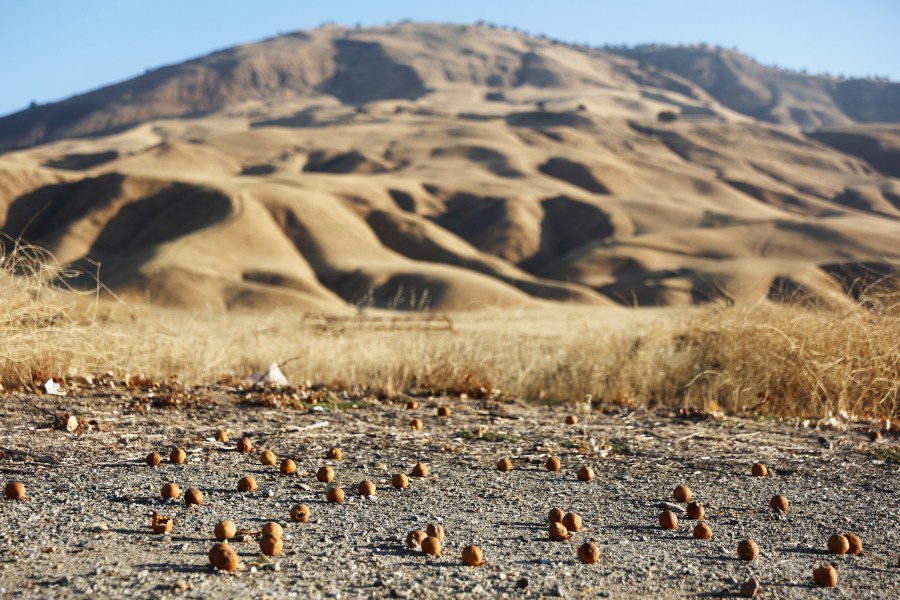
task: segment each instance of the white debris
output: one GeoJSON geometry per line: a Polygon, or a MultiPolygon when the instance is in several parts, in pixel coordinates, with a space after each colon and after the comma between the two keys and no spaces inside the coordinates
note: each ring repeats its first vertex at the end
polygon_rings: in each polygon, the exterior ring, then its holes
{"type": "Polygon", "coordinates": [[[266,371],[253,377],[252,380],[254,383],[284,386],[290,385],[286,377],[280,369],[277,362],[273,362],[266,371]]]}
{"type": "Polygon", "coordinates": [[[50,395],[65,396],[66,392],[60,388],[62,387],[52,379],[48,379],[44,385],[45,392],[50,395]]]}

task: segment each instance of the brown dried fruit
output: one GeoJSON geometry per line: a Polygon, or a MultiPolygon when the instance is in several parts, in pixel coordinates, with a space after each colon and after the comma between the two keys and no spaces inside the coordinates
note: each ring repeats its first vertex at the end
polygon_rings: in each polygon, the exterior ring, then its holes
{"type": "Polygon", "coordinates": [[[830,536],[827,542],[827,547],[831,553],[840,555],[845,554],[849,551],[849,540],[844,535],[838,534],[830,536]]]}
{"type": "Polygon", "coordinates": [[[341,488],[337,487],[331,487],[326,492],[326,501],[333,503],[342,503],[344,500],[344,492],[341,488]]]}
{"type": "Polygon", "coordinates": [[[780,495],[776,495],[771,498],[770,503],[771,508],[785,512],[789,511],[789,503],[788,499],[784,496],[780,495]]]}
{"type": "Polygon", "coordinates": [[[341,449],[336,447],[332,447],[327,451],[326,456],[327,459],[336,460],[343,460],[343,453],[341,449]]]}
{"type": "Polygon", "coordinates": [[[561,466],[560,458],[554,456],[550,456],[545,463],[545,467],[547,471],[555,472],[560,470],[561,466]]]}
{"type": "Polygon", "coordinates": [[[420,419],[417,418],[413,419],[409,422],[409,427],[414,430],[417,431],[422,430],[423,426],[423,422],[420,419]]]}
{"type": "Polygon", "coordinates": [[[428,477],[428,473],[429,473],[427,465],[423,463],[419,462],[413,468],[411,474],[416,477],[428,477]]]}
{"type": "Polygon", "coordinates": [[[577,416],[573,414],[571,414],[566,417],[565,422],[568,425],[575,425],[577,424],[579,420],[577,416]]]}
{"type": "Polygon", "coordinates": [[[358,493],[362,496],[372,496],[376,494],[376,485],[370,480],[365,480],[359,484],[358,489],[358,493]]]}
{"type": "Polygon", "coordinates": [[[286,458],[281,462],[280,467],[280,472],[285,475],[290,475],[296,473],[296,463],[291,459],[286,458]]]}
{"type": "Polygon", "coordinates": [[[210,560],[217,570],[231,572],[237,569],[239,562],[236,552],[227,544],[220,543],[213,546],[210,552],[210,560]]]}
{"type": "Polygon", "coordinates": [[[216,441],[222,443],[226,443],[229,439],[227,431],[220,429],[216,431],[215,437],[216,441]]]}
{"type": "Polygon", "coordinates": [[[166,499],[171,498],[178,499],[181,495],[181,491],[178,485],[173,482],[168,483],[164,484],[161,490],[161,494],[162,498],[166,499]]]}
{"type": "Polygon", "coordinates": [[[257,484],[255,480],[252,476],[245,476],[239,480],[237,485],[238,491],[243,492],[255,492],[257,488],[257,484]]]}
{"type": "Polygon", "coordinates": [[[25,485],[17,481],[8,482],[5,488],[5,495],[7,499],[16,500],[22,500],[25,496],[25,485]]]}
{"type": "Polygon", "coordinates": [[[691,501],[687,506],[687,514],[690,519],[699,520],[703,519],[705,511],[703,504],[697,501],[691,501]]]}
{"type": "Polygon", "coordinates": [[[676,529],[678,524],[678,519],[674,512],[667,510],[659,513],[658,519],[660,526],[664,529],[676,529]]]}
{"type": "Polygon", "coordinates": [[[434,556],[441,554],[441,540],[435,537],[427,536],[421,543],[422,551],[426,554],[434,556]]]}
{"type": "Polygon", "coordinates": [[[816,584],[821,587],[835,587],[837,584],[837,571],[830,565],[821,565],[813,570],[813,579],[816,584]]]}
{"type": "Polygon", "coordinates": [[[172,531],[174,523],[171,518],[153,513],[151,520],[151,528],[155,534],[162,534],[172,531]]]}
{"type": "Polygon", "coordinates": [[[447,406],[440,406],[437,411],[437,415],[440,417],[448,417],[451,415],[451,411],[449,407],[447,406]]]}
{"type": "Polygon", "coordinates": [[[264,535],[270,535],[281,538],[284,532],[282,527],[279,523],[272,521],[265,523],[260,532],[264,535]]]}
{"type": "Polygon", "coordinates": [[[418,401],[413,400],[409,400],[406,405],[407,410],[413,410],[418,409],[419,405],[418,401]]]}
{"type": "Polygon", "coordinates": [[[254,448],[250,439],[246,437],[242,437],[237,443],[236,447],[239,452],[244,453],[248,453],[254,448]]]}
{"type": "Polygon", "coordinates": [[[464,563],[470,566],[480,566],[483,561],[483,554],[480,548],[474,545],[469,545],[462,550],[462,558],[464,563]]]}
{"type": "Polygon", "coordinates": [[[236,535],[237,531],[235,523],[229,520],[222,520],[215,526],[214,533],[215,539],[222,541],[230,539],[236,535]]]}
{"type": "Polygon", "coordinates": [[[676,501],[681,503],[685,503],[690,502],[692,496],[692,492],[688,486],[684,484],[679,484],[673,491],[673,496],[676,501]]]}
{"type": "Polygon", "coordinates": [[[406,474],[402,473],[397,473],[392,475],[392,480],[391,480],[393,488],[402,489],[407,488],[409,484],[409,480],[406,474]]]}
{"type": "Polygon", "coordinates": [[[184,496],[185,503],[188,505],[202,505],[204,500],[204,496],[202,492],[198,489],[193,487],[188,489],[184,496]]]}
{"type": "Polygon", "coordinates": [[[317,471],[316,476],[318,481],[324,483],[329,483],[334,480],[335,473],[333,468],[329,466],[323,466],[317,471]]]}
{"type": "Polygon", "coordinates": [[[711,529],[708,524],[702,522],[695,525],[693,529],[693,536],[695,539],[708,540],[712,538],[712,533],[711,529]]]}
{"type": "Polygon", "coordinates": [[[504,458],[497,462],[497,469],[502,472],[509,472],[512,468],[512,464],[509,458],[504,458]]]}
{"type": "Polygon", "coordinates": [[[442,525],[436,523],[432,523],[427,526],[426,530],[426,534],[431,537],[435,537],[441,541],[445,540],[445,533],[444,529],[442,525]]]}
{"type": "Polygon", "coordinates": [[[754,560],[758,557],[759,551],[757,543],[751,539],[745,539],[738,544],[737,552],[740,559],[746,561],[750,561],[754,560]]]}
{"type": "Polygon", "coordinates": [[[556,508],[551,509],[548,515],[548,521],[551,523],[561,523],[566,513],[560,508],[556,507],[556,508]]]}
{"type": "Polygon", "coordinates": [[[407,535],[406,542],[407,548],[412,549],[418,548],[421,544],[428,536],[424,531],[420,530],[414,530],[407,535]]]}
{"type": "Polygon", "coordinates": [[[551,523],[548,529],[548,534],[550,538],[555,541],[564,541],[568,539],[568,531],[565,526],[560,523],[551,523]]]}
{"type": "Polygon", "coordinates": [[[310,516],[310,509],[307,505],[303,504],[299,504],[292,507],[290,513],[290,517],[292,521],[302,523],[307,522],[310,516]]]}
{"type": "Polygon", "coordinates": [[[578,480],[583,481],[592,481],[594,477],[594,473],[592,468],[588,466],[583,466],[577,470],[577,476],[578,480]]]}
{"type": "Polygon", "coordinates": [[[765,477],[768,475],[768,471],[767,467],[763,463],[757,462],[752,465],[751,470],[753,476],[761,477],[765,477]]]}
{"type": "Polygon", "coordinates": [[[170,462],[177,465],[183,464],[186,460],[186,453],[183,449],[179,447],[172,450],[169,456],[170,462]]]}
{"type": "Polygon", "coordinates": [[[561,522],[566,528],[567,530],[572,532],[579,531],[582,527],[582,521],[581,517],[577,513],[569,512],[563,518],[561,522]]]}
{"type": "Polygon", "coordinates": [[[224,549],[231,548],[227,543],[223,543],[219,542],[214,544],[210,549],[208,553],[209,562],[214,563],[213,557],[224,549]]]}
{"type": "Polygon", "coordinates": [[[283,541],[281,536],[279,536],[268,534],[264,534],[259,543],[260,550],[264,555],[273,556],[280,554],[283,548],[283,541]]]}
{"type": "Polygon", "coordinates": [[[269,450],[264,450],[260,455],[260,463],[265,466],[272,466],[276,464],[277,459],[274,453],[269,450]]]}
{"type": "Polygon", "coordinates": [[[581,562],[585,564],[594,564],[599,560],[600,552],[598,546],[591,542],[586,542],[580,546],[578,550],[578,556],[581,562]]]}
{"type": "Polygon", "coordinates": [[[856,535],[852,533],[843,533],[844,537],[848,540],[849,547],[848,548],[848,553],[854,555],[859,554],[862,550],[863,545],[861,539],[856,535]]]}
{"type": "Polygon", "coordinates": [[[150,452],[145,459],[146,465],[153,467],[159,466],[161,462],[161,456],[155,452],[150,452]]]}
{"type": "Polygon", "coordinates": [[[742,597],[746,597],[751,598],[755,597],[758,593],[760,588],[760,582],[756,577],[752,577],[747,580],[741,584],[740,589],[740,593],[742,597]]]}

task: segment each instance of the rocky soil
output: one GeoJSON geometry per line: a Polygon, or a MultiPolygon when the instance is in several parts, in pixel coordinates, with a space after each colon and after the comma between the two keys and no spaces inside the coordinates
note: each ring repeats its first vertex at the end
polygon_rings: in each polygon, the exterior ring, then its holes
{"type": "Polygon", "coordinates": [[[874,443],[861,425],[836,428],[760,419],[753,420],[698,414],[669,415],[617,407],[564,407],[470,399],[420,397],[418,409],[406,409],[406,399],[387,402],[311,389],[272,393],[231,388],[171,389],[148,383],[131,387],[94,385],[59,396],[6,393],[0,402],[0,467],[4,482],[19,480],[26,486],[26,499],[0,501],[0,597],[236,597],[271,598],[440,597],[734,597],[747,577],[758,576],[762,598],[900,598],[900,438],[890,432],[874,443]],[[245,531],[231,542],[241,560],[235,573],[217,573],[207,559],[217,521],[228,518],[245,531]],[[704,503],[712,541],[692,539],[693,524],[671,493],[682,482],[704,503]],[[405,547],[405,534],[435,521],[447,529],[443,555],[431,557],[405,547]],[[580,513],[585,525],[567,543],[549,540],[547,514],[553,506],[580,513]],[[271,559],[260,556],[256,534],[269,519],[285,525],[283,553],[271,559]],[[160,498],[160,486],[169,481],[202,490],[206,501],[198,507],[160,498]],[[837,532],[856,532],[865,544],[860,555],[829,555],[825,540],[837,532]],[[327,504],[316,469],[330,463],[347,495],[344,504],[327,504]],[[258,461],[263,448],[296,460],[298,472],[290,477],[258,461]],[[409,471],[418,460],[430,466],[428,478],[411,478],[408,490],[392,489],[391,474],[409,471]],[[838,573],[838,586],[827,591],[812,584],[813,567],[833,563],[838,573]],[[759,542],[760,556],[750,563],[738,559],[736,545],[748,536],[759,542]],[[153,511],[175,518],[172,533],[158,536],[149,529],[153,511]],[[482,547],[486,565],[464,566],[460,551],[470,543],[482,547]],[[602,550],[598,564],[579,563],[577,548],[591,540],[602,550]],[[661,530],[657,515],[668,507],[680,516],[676,530],[661,530]],[[292,523],[289,508],[301,501],[312,509],[308,523],[292,523]],[[260,485],[255,493],[238,493],[237,480],[252,474],[260,485]],[[355,489],[366,478],[377,483],[377,496],[363,499],[355,489]],[[176,444],[188,451],[185,465],[172,465],[166,457],[176,444]],[[774,493],[788,497],[791,508],[783,514],[768,507],[774,493]],[[243,434],[253,439],[256,451],[237,453],[234,441],[243,434]],[[752,477],[749,469],[756,460],[768,464],[770,477],[752,477]],[[592,465],[597,478],[579,482],[575,473],[581,465],[592,465]],[[549,454],[561,457],[562,470],[552,473],[543,468],[549,454]],[[160,467],[148,467],[143,460],[153,450],[164,456],[160,467]],[[214,440],[216,429],[227,429],[233,438],[225,444],[214,440]],[[344,450],[341,461],[324,459],[332,445],[344,450]],[[509,456],[513,471],[498,472],[496,462],[509,456]],[[425,427],[414,432],[407,423],[418,416],[425,427]],[[451,406],[451,416],[437,417],[441,405],[451,406]],[[570,411],[580,418],[576,425],[564,423],[570,411]]]}

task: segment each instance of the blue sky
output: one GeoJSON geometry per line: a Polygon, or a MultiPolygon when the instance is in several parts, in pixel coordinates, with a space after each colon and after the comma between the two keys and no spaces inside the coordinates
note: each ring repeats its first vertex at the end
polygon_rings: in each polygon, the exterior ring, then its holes
{"type": "Polygon", "coordinates": [[[859,76],[878,74],[900,81],[900,0],[755,0],[751,2],[728,0],[544,0],[454,0],[441,2],[376,0],[301,1],[296,0],[2,0],[0,14],[0,116],[24,108],[32,99],[41,103],[56,100],[140,74],[147,68],[178,62],[239,43],[258,40],[282,32],[314,27],[325,21],[369,25],[404,19],[469,23],[482,19],[565,40],[595,44],[660,42],[681,43],[704,42],[738,48],[764,63],[859,76]]]}

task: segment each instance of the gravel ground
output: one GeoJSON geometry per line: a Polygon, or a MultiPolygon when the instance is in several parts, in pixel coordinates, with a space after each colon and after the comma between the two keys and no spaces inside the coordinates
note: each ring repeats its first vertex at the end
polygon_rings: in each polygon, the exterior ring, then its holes
{"type": "Polygon", "coordinates": [[[224,388],[196,389],[178,395],[180,408],[165,408],[165,393],[150,401],[142,389],[105,391],[99,386],[64,396],[5,395],[0,404],[2,478],[25,483],[26,500],[0,502],[0,597],[200,597],[344,598],[367,597],[732,597],[751,574],[761,580],[760,598],[900,598],[900,439],[894,433],[872,443],[860,428],[816,429],[779,421],[668,415],[622,409],[578,410],[579,424],[565,425],[568,408],[477,400],[419,398],[420,407],[410,411],[403,402],[363,402],[300,408],[271,406],[274,397],[224,388]],[[249,533],[232,543],[242,562],[236,573],[217,573],[207,560],[215,524],[226,517],[249,533]],[[692,539],[693,524],[671,493],[682,482],[704,503],[713,540],[692,539]],[[443,555],[432,558],[404,546],[407,532],[441,522],[447,531],[443,555]],[[553,506],[581,514],[585,526],[566,543],[549,540],[547,514],[553,506]],[[285,525],[284,552],[272,560],[259,556],[255,533],[270,519],[285,525]],[[160,498],[160,486],[169,481],[202,490],[206,499],[199,508],[160,498]],[[828,555],[825,540],[835,532],[856,532],[865,544],[861,555],[828,555]],[[315,471],[331,463],[348,498],[340,505],[327,503],[315,471]],[[288,477],[258,462],[262,448],[297,461],[298,473],[288,477]],[[406,491],[390,488],[391,473],[408,472],[418,460],[430,466],[430,477],[414,478],[406,491]],[[812,569],[823,562],[836,566],[839,586],[827,590],[813,586],[812,569]],[[737,559],[736,544],[748,536],[759,542],[760,558],[749,563],[737,559]],[[598,564],[580,564],[576,548],[585,541],[596,541],[602,553],[598,564]],[[461,563],[461,549],[470,543],[482,547],[486,565],[472,568],[461,563]],[[154,535],[149,526],[153,511],[175,518],[172,534],[154,535]],[[667,505],[680,515],[677,530],[662,530],[656,519],[667,505]],[[85,420],[75,434],[51,425],[65,412],[85,420]],[[312,509],[309,523],[289,522],[289,508],[300,501],[312,509]],[[784,494],[792,504],[786,514],[768,508],[772,494],[784,494]],[[234,441],[241,434],[252,438],[257,449],[247,455],[236,452],[234,441]],[[378,496],[363,499],[355,489],[366,478],[378,484],[378,496]],[[237,480],[246,474],[257,478],[258,492],[238,493],[237,480]],[[188,450],[185,465],[170,464],[166,456],[176,444],[188,450]],[[749,468],[757,459],[769,465],[771,477],[751,477],[749,468]],[[597,475],[593,482],[577,481],[576,469],[590,464],[597,475]],[[562,469],[551,474],[543,466],[549,453],[561,457],[562,469]],[[163,454],[163,463],[154,469],[143,464],[147,452],[163,454]],[[216,429],[229,429],[234,439],[224,445],[213,440],[216,429]],[[343,449],[343,461],[323,458],[331,445],[343,449]],[[496,461],[511,457],[513,471],[498,472],[496,461]],[[425,429],[415,432],[406,425],[414,416],[422,419],[425,429]],[[436,408],[451,405],[452,416],[437,417],[436,408]]]}

